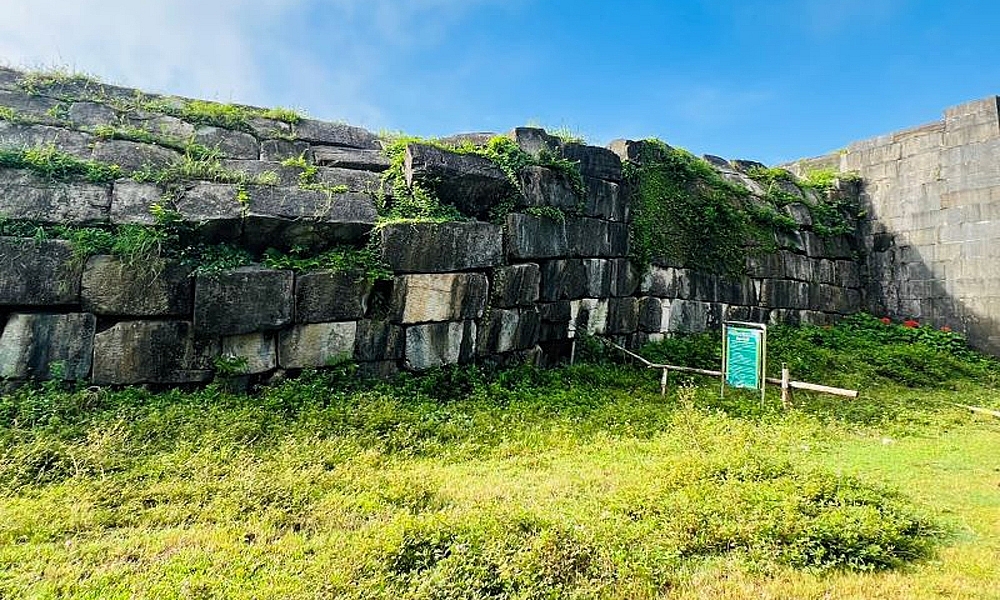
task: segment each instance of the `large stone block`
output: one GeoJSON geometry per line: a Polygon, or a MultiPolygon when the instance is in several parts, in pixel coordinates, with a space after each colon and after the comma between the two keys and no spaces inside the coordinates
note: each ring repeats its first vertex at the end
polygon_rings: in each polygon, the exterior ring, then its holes
{"type": "Polygon", "coordinates": [[[294,125],[294,134],[297,139],[309,142],[334,146],[341,146],[364,149],[379,150],[381,145],[376,135],[362,128],[345,124],[326,122],[310,119],[303,119],[294,125]]]}
{"type": "Polygon", "coordinates": [[[296,187],[252,186],[249,191],[249,201],[245,208],[244,241],[250,247],[260,249],[271,247],[289,248],[295,246],[319,247],[332,245],[341,242],[355,242],[366,236],[373,226],[377,217],[374,200],[367,194],[349,192],[332,194],[315,190],[306,190],[296,187]]]}
{"type": "Polygon", "coordinates": [[[285,369],[318,368],[353,359],[354,355],[357,330],[357,322],[323,323],[299,325],[279,333],[278,358],[280,366],[285,369]]]}
{"type": "Polygon", "coordinates": [[[472,222],[453,222],[436,224],[431,223],[396,225],[388,226],[381,229],[382,260],[396,272],[409,273],[437,273],[490,268],[501,264],[503,257],[503,233],[500,227],[488,223],[472,222]]]}
{"type": "Polygon", "coordinates": [[[516,190],[506,175],[493,161],[478,155],[452,152],[433,146],[422,144],[409,144],[406,149],[404,172],[408,185],[419,184],[434,190],[441,201],[455,206],[464,214],[485,220],[489,216],[490,210],[515,194],[516,190]]]}
{"type": "Polygon", "coordinates": [[[663,324],[665,311],[669,315],[670,301],[654,297],[645,297],[638,300],[638,320],[637,324],[640,331],[651,333],[659,333],[664,329],[663,324]]]}
{"type": "Polygon", "coordinates": [[[392,311],[393,321],[407,324],[429,322],[456,321],[481,317],[487,303],[489,291],[488,281],[485,275],[477,273],[448,273],[442,274],[408,275],[397,277],[393,290],[392,311]]]}
{"type": "Polygon", "coordinates": [[[558,258],[568,256],[570,247],[567,236],[566,223],[562,221],[519,213],[515,213],[508,216],[506,223],[506,229],[508,236],[508,252],[513,260],[527,260],[545,258],[558,258]]]}
{"type": "Polygon", "coordinates": [[[399,326],[386,321],[364,320],[358,322],[357,327],[355,353],[355,359],[364,362],[377,362],[394,361],[403,358],[404,342],[403,329],[399,326]]]}
{"type": "Polygon", "coordinates": [[[562,259],[541,262],[540,299],[546,302],[561,300],[571,300],[586,297],[590,288],[589,274],[584,259],[562,259]]]}
{"type": "Polygon", "coordinates": [[[194,141],[206,147],[217,151],[220,157],[235,159],[241,159],[256,160],[260,158],[260,150],[259,145],[255,137],[246,133],[210,126],[201,126],[194,131],[194,141]]]}
{"type": "Polygon", "coordinates": [[[47,180],[26,171],[11,169],[0,169],[0,216],[7,219],[52,224],[92,224],[108,220],[111,197],[110,187],[83,183],[66,184],[47,180]]]}
{"type": "Polygon", "coordinates": [[[582,175],[606,180],[619,183],[622,179],[622,168],[621,161],[618,155],[606,148],[574,143],[566,143],[561,146],[561,154],[564,158],[578,163],[582,175]]]}
{"type": "Polygon", "coordinates": [[[135,316],[185,316],[191,314],[193,293],[192,268],[174,262],[159,260],[137,264],[128,264],[115,257],[103,255],[91,257],[87,262],[83,272],[81,288],[81,302],[84,310],[100,315],[135,316]]]}
{"type": "Polygon", "coordinates": [[[314,146],[312,149],[313,161],[316,165],[346,169],[351,169],[375,172],[382,172],[388,169],[390,165],[389,159],[380,151],[338,147],[314,146]]]}
{"type": "MultiPolygon", "coordinates": [[[[241,232],[245,207],[239,198],[236,185],[199,182],[186,189],[174,202],[173,207],[184,220],[197,225],[202,236],[211,241],[234,241],[238,239],[241,232]]],[[[148,190],[142,195],[149,195],[148,190]]]]}
{"type": "Polygon", "coordinates": [[[275,333],[268,332],[266,333],[253,333],[221,338],[221,358],[226,359],[233,359],[246,362],[241,374],[249,375],[269,372],[277,367],[277,359],[275,333]]]}
{"type": "Polygon", "coordinates": [[[145,383],[173,384],[207,382],[212,376],[212,358],[218,355],[218,340],[198,342],[193,338],[191,323],[184,321],[130,321],[119,323],[106,330],[95,335],[92,382],[99,385],[127,385],[145,383]]]}
{"type": "Polygon", "coordinates": [[[300,323],[314,323],[353,320],[362,319],[366,313],[373,283],[355,275],[330,271],[318,271],[298,275],[295,284],[295,322],[300,323]]]}
{"type": "Polygon", "coordinates": [[[159,169],[166,167],[181,160],[183,155],[174,150],[151,144],[146,144],[122,140],[107,140],[95,142],[93,150],[93,159],[97,161],[117,165],[125,172],[134,172],[144,168],[159,169]]]}
{"type": "Polygon", "coordinates": [[[523,193],[522,201],[524,205],[539,207],[553,207],[567,211],[576,210],[578,206],[584,203],[584,198],[579,197],[573,187],[568,177],[565,173],[539,166],[528,166],[520,172],[520,181],[523,193]]]}
{"type": "Polygon", "coordinates": [[[61,128],[43,125],[22,125],[0,120],[0,148],[18,149],[37,148],[52,146],[59,149],[59,151],[83,159],[92,159],[92,145],[96,139],[91,135],[61,128]]]}
{"type": "Polygon", "coordinates": [[[628,229],[625,224],[587,218],[566,219],[565,227],[570,255],[582,257],[622,257],[628,254],[628,229]]]}
{"type": "Polygon", "coordinates": [[[539,340],[540,318],[538,310],[531,309],[496,309],[489,312],[479,330],[479,339],[477,345],[479,355],[498,354],[520,350],[524,350],[534,347],[539,340]]]}
{"type": "Polygon", "coordinates": [[[72,246],[68,242],[57,240],[38,240],[22,238],[0,237],[0,305],[27,306],[71,305],[79,302],[80,283],[82,264],[74,258],[72,246]]]}
{"type": "Polygon", "coordinates": [[[590,335],[602,335],[606,333],[608,320],[609,304],[609,298],[586,298],[570,302],[571,318],[567,337],[573,338],[582,333],[590,335]]]}
{"type": "Polygon", "coordinates": [[[610,298],[608,304],[607,333],[613,335],[631,334],[636,332],[638,328],[639,310],[639,304],[636,298],[622,297],[624,298],[610,298]]]}
{"type": "Polygon", "coordinates": [[[539,299],[541,274],[539,265],[531,263],[496,268],[493,277],[492,305],[498,308],[509,308],[533,305],[539,299]]]}
{"type": "Polygon", "coordinates": [[[194,326],[198,337],[218,337],[278,329],[291,323],[293,314],[293,275],[291,271],[281,271],[251,266],[212,274],[200,275],[196,278],[194,309],[194,326]]]}
{"type": "Polygon", "coordinates": [[[587,216],[626,223],[630,218],[629,203],[627,196],[623,193],[619,184],[592,177],[584,178],[586,193],[583,205],[583,214],[587,216]]]}
{"type": "Polygon", "coordinates": [[[405,341],[405,365],[408,370],[421,371],[452,364],[461,364],[469,362],[474,358],[476,350],[477,328],[474,321],[464,321],[462,322],[434,323],[413,326],[406,328],[405,341]]]}
{"type": "Polygon", "coordinates": [[[760,299],[762,306],[769,308],[806,309],[810,308],[810,284],[802,281],[768,279],[762,281],[761,286],[760,299]]]}
{"type": "Polygon", "coordinates": [[[260,157],[262,161],[275,161],[279,162],[284,160],[297,158],[306,154],[310,148],[310,143],[303,141],[293,141],[282,139],[266,139],[261,142],[260,149],[260,157]]]}
{"type": "Polygon", "coordinates": [[[689,300],[676,300],[670,302],[666,331],[672,333],[700,333],[721,322],[721,306],[716,304],[689,300]]]}
{"type": "MultiPolygon", "coordinates": [[[[110,208],[110,221],[115,225],[130,224],[153,225],[156,221],[150,209],[151,205],[163,202],[164,191],[155,184],[135,182],[129,179],[122,179],[115,182],[112,188],[110,208]]],[[[235,201],[235,192],[233,197],[235,201]]]]}
{"type": "Polygon", "coordinates": [[[0,379],[49,379],[57,377],[66,380],[86,380],[90,374],[96,319],[93,315],[85,313],[69,314],[11,314],[0,336],[0,379]]]}

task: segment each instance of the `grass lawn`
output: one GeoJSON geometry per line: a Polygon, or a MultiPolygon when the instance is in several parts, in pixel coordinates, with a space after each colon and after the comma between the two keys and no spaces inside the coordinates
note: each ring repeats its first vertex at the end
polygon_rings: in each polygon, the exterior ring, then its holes
{"type": "MultiPolygon", "coordinates": [[[[763,406],[749,394],[729,394],[721,401],[716,382],[693,380],[660,398],[657,374],[603,361],[545,371],[523,368],[493,372],[459,368],[382,384],[359,383],[345,370],[305,376],[250,396],[227,394],[219,386],[193,392],[22,390],[0,398],[0,598],[761,598],[1000,598],[1000,420],[969,414],[949,401],[1000,409],[994,362],[940,348],[924,353],[919,344],[901,343],[896,368],[945,368],[954,375],[923,382],[880,374],[864,348],[845,348],[832,331],[779,333],[774,352],[797,357],[799,371],[828,384],[866,384],[858,401],[799,394],[792,410],[783,412],[774,391],[763,406]],[[801,348],[806,334],[817,336],[808,355],[801,348]]],[[[659,349],[694,365],[711,353],[703,340],[659,349]]],[[[897,346],[880,339],[878,352],[892,356],[897,346]]]]}

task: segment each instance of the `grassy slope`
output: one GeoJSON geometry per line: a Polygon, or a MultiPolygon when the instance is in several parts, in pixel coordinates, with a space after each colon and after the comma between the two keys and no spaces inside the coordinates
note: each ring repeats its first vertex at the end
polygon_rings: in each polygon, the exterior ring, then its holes
{"type": "Polygon", "coordinates": [[[543,372],[522,369],[488,376],[465,370],[357,390],[349,378],[315,377],[292,382],[252,399],[210,390],[192,394],[22,392],[0,403],[0,597],[150,598],[397,597],[792,597],[1000,597],[1000,421],[976,417],[944,403],[954,401],[1000,408],[982,368],[934,388],[907,388],[882,379],[853,405],[802,393],[793,411],[781,414],[772,395],[763,409],[747,395],[719,401],[715,384],[678,388],[665,400],[658,397],[656,375],[604,363],[543,372]]]}

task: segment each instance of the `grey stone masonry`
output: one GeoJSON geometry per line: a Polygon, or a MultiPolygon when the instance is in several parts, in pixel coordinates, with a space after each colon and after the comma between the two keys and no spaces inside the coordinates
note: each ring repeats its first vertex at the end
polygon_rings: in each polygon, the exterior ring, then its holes
{"type": "Polygon", "coordinates": [[[493,161],[481,156],[454,152],[424,144],[409,144],[406,150],[404,169],[407,185],[419,184],[433,190],[443,203],[454,205],[463,213],[483,219],[487,218],[492,209],[517,192],[506,175],[493,161]]]}
{"type": "Polygon", "coordinates": [[[411,326],[406,329],[405,340],[405,364],[408,369],[416,371],[423,371],[447,365],[468,363],[475,357],[477,329],[475,321],[460,321],[458,322],[434,323],[411,326]]]}
{"type": "Polygon", "coordinates": [[[314,368],[328,366],[353,359],[354,355],[357,326],[356,322],[338,322],[297,325],[280,333],[278,347],[278,361],[281,367],[287,369],[314,368]]]}
{"type": "Polygon", "coordinates": [[[111,191],[109,186],[89,184],[71,184],[49,181],[25,171],[10,169],[0,169],[0,215],[8,219],[50,224],[95,224],[108,220],[111,201],[111,191]]]}
{"type": "Polygon", "coordinates": [[[377,217],[374,202],[370,195],[350,192],[332,194],[316,190],[305,190],[295,187],[252,186],[249,192],[249,202],[245,208],[244,243],[253,248],[306,246],[311,247],[338,242],[352,242],[362,239],[371,229],[377,217]]]}
{"type": "Polygon", "coordinates": [[[99,385],[124,385],[144,383],[173,384],[206,382],[212,378],[211,357],[218,354],[218,340],[196,341],[189,321],[129,321],[119,323],[94,336],[94,353],[92,381],[99,385]]]}
{"type": "Polygon", "coordinates": [[[71,305],[79,303],[81,264],[74,257],[72,248],[68,242],[57,240],[39,240],[5,237],[0,237],[0,305],[25,306],[42,306],[71,305]]]}
{"type": "Polygon", "coordinates": [[[485,275],[477,273],[462,273],[458,274],[439,274],[407,275],[396,277],[392,307],[392,314],[395,321],[406,324],[430,322],[453,321],[478,318],[482,316],[488,299],[488,281],[485,275]]]}
{"type": "Polygon", "coordinates": [[[92,314],[82,313],[65,314],[11,314],[0,336],[0,379],[49,379],[58,377],[67,380],[86,380],[91,372],[92,344],[97,320],[92,314]]]}
{"type": "Polygon", "coordinates": [[[501,264],[503,257],[503,233],[500,227],[488,223],[474,222],[453,222],[449,223],[418,223],[385,226],[381,230],[382,259],[396,272],[411,273],[449,272],[490,268],[501,264]]]}
{"type": "Polygon", "coordinates": [[[371,282],[352,274],[329,271],[318,271],[299,275],[295,282],[295,322],[300,323],[315,323],[363,319],[367,309],[372,288],[371,282]]]}
{"type": "Polygon", "coordinates": [[[527,263],[527,264],[514,265],[498,268],[494,271],[493,282],[492,305],[501,308],[509,308],[521,306],[533,306],[539,299],[541,273],[538,264],[527,263]]]}
{"type": "Polygon", "coordinates": [[[291,323],[293,315],[293,275],[291,271],[283,271],[254,267],[245,267],[213,274],[200,275],[196,278],[194,307],[194,328],[198,337],[216,337],[279,329],[291,323]]]}
{"type": "Polygon", "coordinates": [[[168,261],[160,260],[138,264],[128,264],[114,256],[91,256],[83,271],[81,289],[81,302],[84,309],[98,315],[146,317],[185,316],[192,312],[193,287],[192,267],[168,261]]]}

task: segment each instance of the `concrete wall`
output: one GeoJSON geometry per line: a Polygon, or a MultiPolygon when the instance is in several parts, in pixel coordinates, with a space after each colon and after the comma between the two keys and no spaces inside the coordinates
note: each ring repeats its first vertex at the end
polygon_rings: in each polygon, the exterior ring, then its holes
{"type": "Polygon", "coordinates": [[[912,318],[937,326],[947,326],[965,333],[973,344],[994,353],[1000,353],[1000,113],[996,96],[947,109],[940,121],[852,144],[841,153],[795,163],[791,170],[801,172],[821,165],[859,173],[864,181],[862,197],[869,214],[862,241],[867,254],[866,265],[868,272],[867,300],[869,311],[897,318],[912,318]]]}

